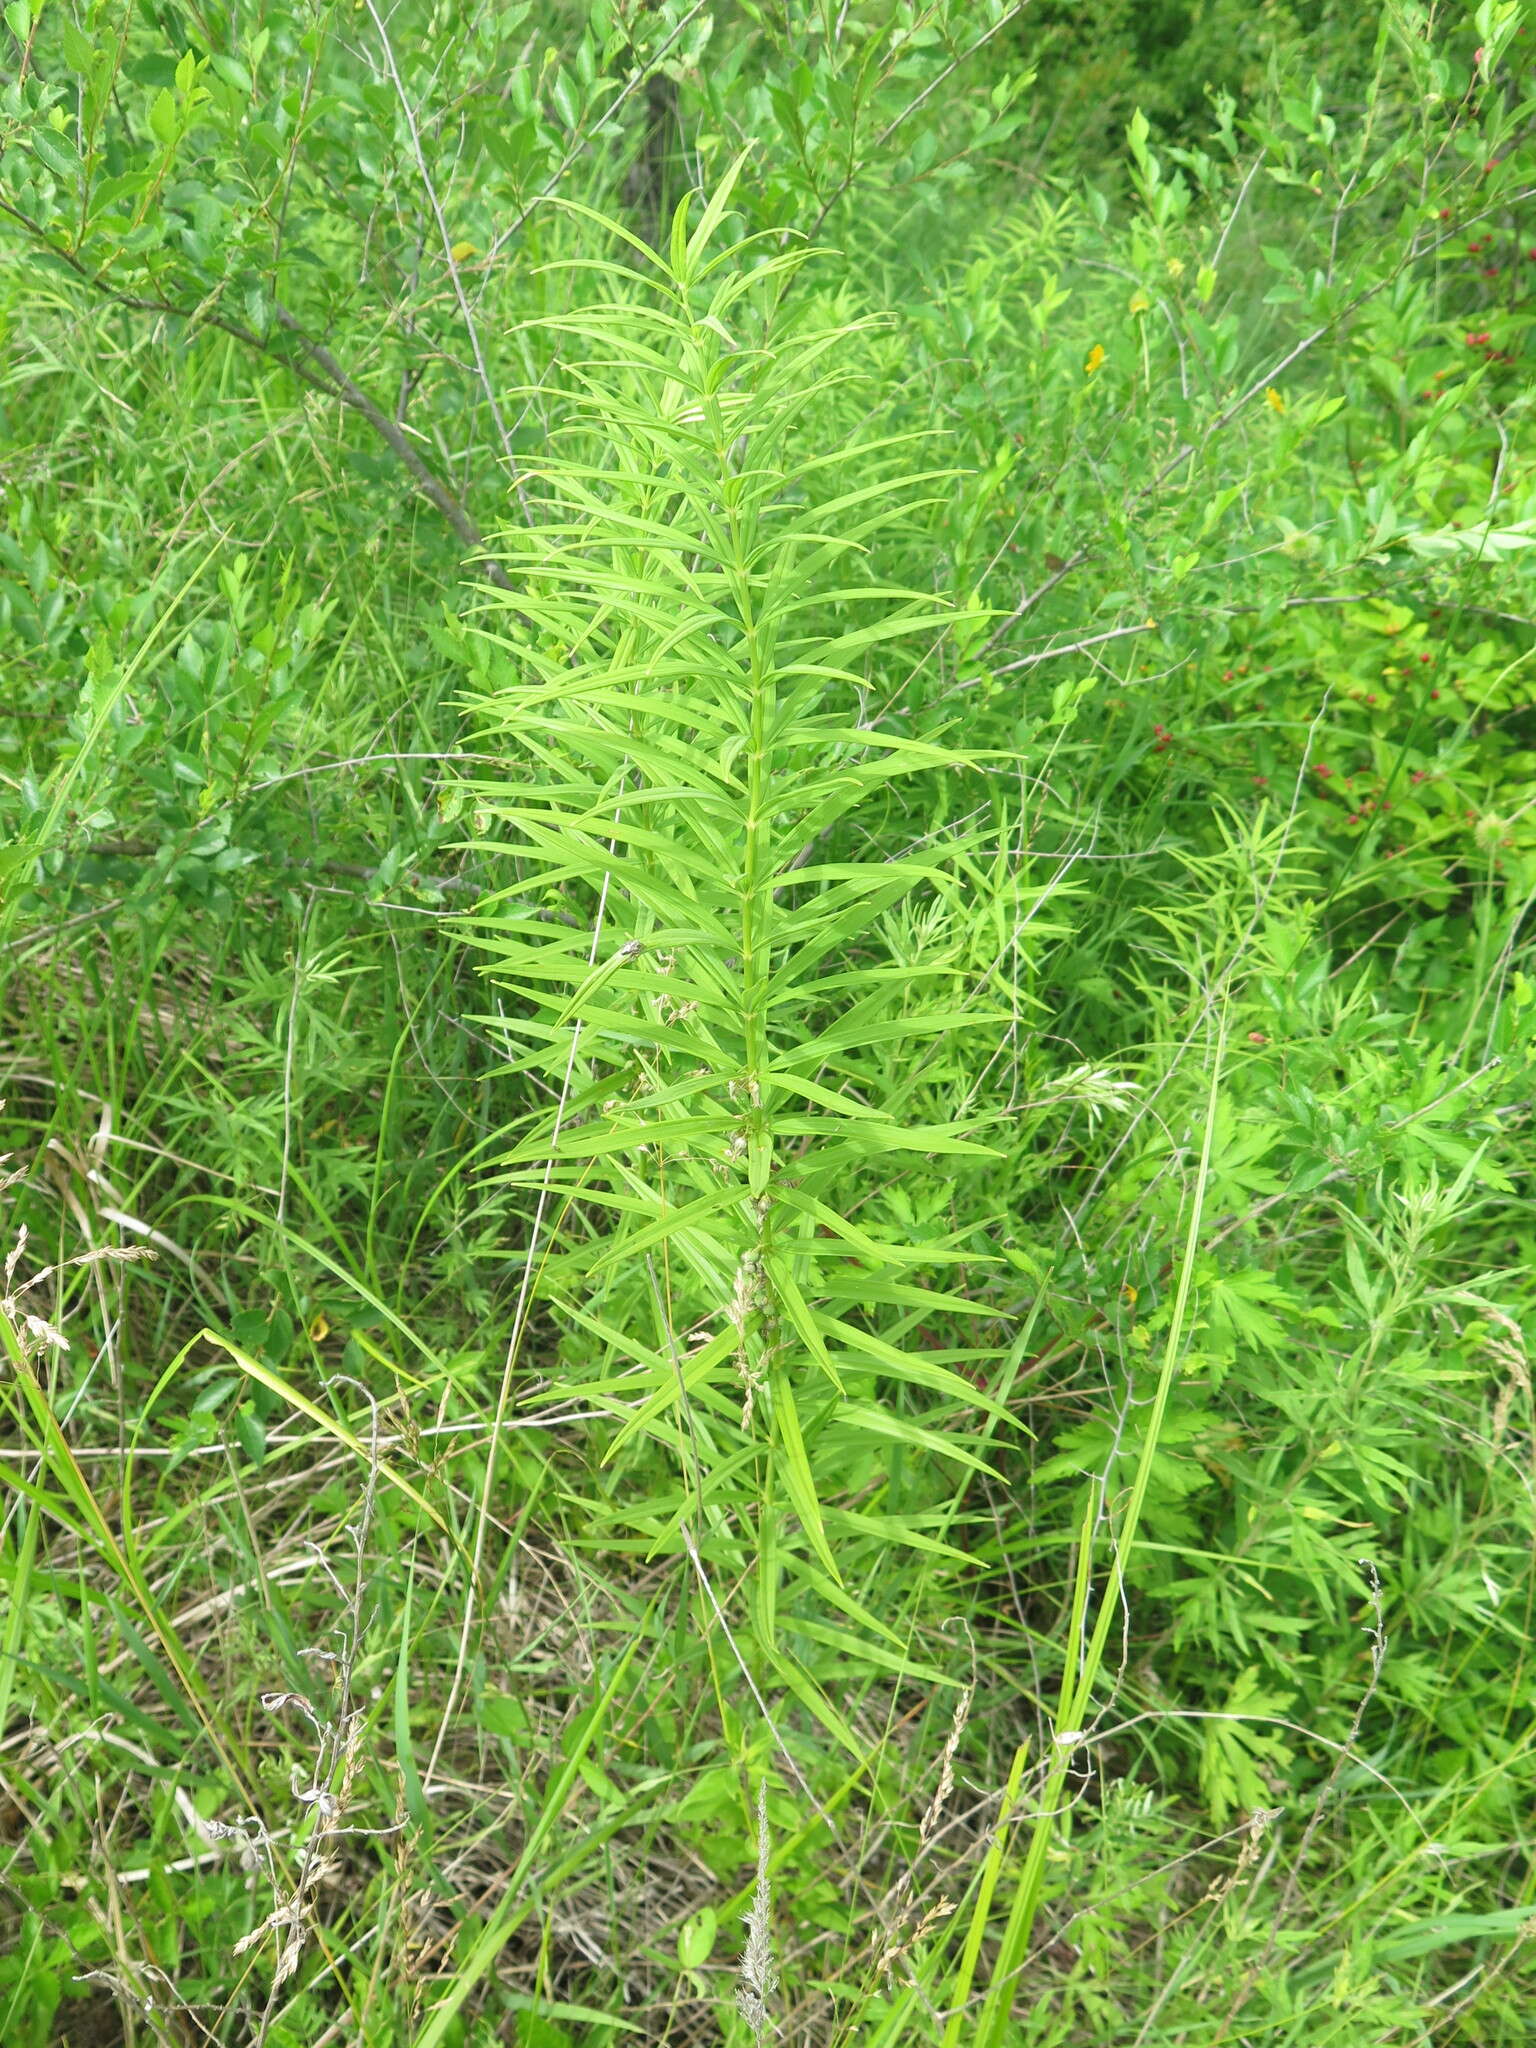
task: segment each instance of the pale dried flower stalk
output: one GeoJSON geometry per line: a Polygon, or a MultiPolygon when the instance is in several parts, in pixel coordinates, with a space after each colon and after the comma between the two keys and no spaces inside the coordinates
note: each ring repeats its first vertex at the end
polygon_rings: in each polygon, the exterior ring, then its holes
{"type": "Polygon", "coordinates": [[[1258,1808],[1249,1817],[1244,1828],[1244,1837],[1235,1866],[1214,1880],[1198,1903],[1202,1906],[1222,1903],[1237,1889],[1245,1883],[1258,1859],[1269,1829],[1283,1814],[1283,1808],[1258,1808]]]}
{"type": "Polygon", "coordinates": [[[758,1831],[756,1880],[750,1910],[743,1918],[749,1933],[740,1964],[740,1979],[736,1994],[738,2009],[751,2031],[756,2048],[767,2040],[770,2024],[768,2007],[779,1980],[773,1956],[770,1923],[771,1891],[766,1783],[759,1786],[757,1810],[758,1831]]]}
{"type": "Polygon", "coordinates": [[[938,1783],[920,1825],[918,1855],[903,1872],[890,1901],[889,1920],[876,1957],[876,1969],[886,1976],[939,1924],[955,1910],[952,1902],[942,1897],[925,1910],[918,1925],[912,1925],[910,1909],[917,1867],[936,1834],[954,1785],[954,1760],[967,1723],[974,1696],[974,1684],[967,1684],[958,1696],[941,1756],[938,1783]]]}
{"type": "Polygon", "coordinates": [[[233,1947],[235,1955],[275,1938],[270,1986],[252,2048],[264,2048],[275,2015],[279,1992],[299,1968],[317,1913],[318,1895],[338,1870],[337,1838],[356,1834],[379,1838],[399,1833],[404,1822],[378,1826],[348,1825],[346,1819],[363,1762],[362,1747],[368,1719],[367,1708],[353,1705],[355,1660],[365,1629],[366,1554],[379,1484],[381,1428],[378,1405],[364,1385],[337,1374],[326,1385],[350,1384],[361,1393],[371,1412],[366,1483],[357,1513],[345,1530],[353,1555],[352,1584],[345,1584],[321,1549],[309,1545],[322,1574],[334,1587],[342,1615],[335,1630],[340,1652],[309,1645],[300,1654],[329,1668],[332,1702],[322,1707],[303,1694],[286,1689],[261,1695],[261,1705],[275,1717],[296,1709],[309,1726],[317,1752],[311,1772],[292,1765],[290,1793],[298,1807],[314,1815],[295,1874],[285,1893],[279,1887],[272,1911],[233,1947]]]}

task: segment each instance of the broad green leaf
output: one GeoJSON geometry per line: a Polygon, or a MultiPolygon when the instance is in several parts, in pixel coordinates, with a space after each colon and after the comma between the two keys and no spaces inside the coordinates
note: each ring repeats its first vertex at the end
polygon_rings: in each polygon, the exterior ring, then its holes
{"type": "Polygon", "coordinates": [[[83,167],[80,157],[71,143],[61,134],[40,125],[32,131],[30,139],[33,151],[46,168],[60,178],[73,180],[81,174],[83,167]]]}

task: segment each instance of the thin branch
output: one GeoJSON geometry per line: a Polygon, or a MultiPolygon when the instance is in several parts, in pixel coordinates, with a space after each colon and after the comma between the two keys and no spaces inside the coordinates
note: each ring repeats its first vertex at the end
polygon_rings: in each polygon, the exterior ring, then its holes
{"type": "Polygon", "coordinates": [[[466,509],[420,455],[404,431],[351,379],[328,349],[308,335],[299,321],[280,304],[273,302],[274,317],[324,375],[324,384],[313,378],[305,380],[329,392],[365,419],[413,476],[421,493],[433,504],[461,538],[488,580],[504,590],[513,588],[508,577],[486,551],[486,539],[466,509]]]}
{"type": "MultiPolygon", "coordinates": [[[[508,242],[521,230],[537,207],[556,190],[569,170],[590,145],[591,134],[579,131],[576,139],[554,171],[531,200],[493,240],[482,263],[482,269],[487,272],[508,242]]],[[[696,4],[683,16],[659,46],[648,64],[641,65],[607,105],[593,127],[598,133],[607,127],[634,92],[647,83],[659,68],[664,57],[706,5],[706,0],[696,0],[696,4]]]]}
{"type": "MultiPolygon", "coordinates": [[[[1080,653],[1104,643],[1141,635],[1158,629],[1158,622],[1154,620],[1114,629],[1066,643],[996,666],[992,673],[999,676],[1015,673],[1061,657],[1080,653]]],[[[1290,598],[1278,607],[1283,612],[1301,608],[1344,605],[1370,602],[1379,593],[1367,591],[1334,595],[1318,595],[1290,598]]],[[[1245,604],[1214,607],[1214,615],[1236,615],[1256,612],[1262,609],[1258,604],[1245,604]]]]}
{"type": "Polygon", "coordinates": [[[1241,210],[1247,194],[1264,161],[1264,153],[1262,149],[1255,158],[1243,180],[1210,260],[1210,266],[1213,271],[1218,268],[1228,238],[1241,210]]]}
{"type": "MultiPolygon", "coordinates": [[[[1147,482],[1126,501],[1127,512],[1158,491],[1174,471],[1203,448],[1292,365],[1353,314],[1397,280],[1412,262],[1435,252],[1465,230],[1466,223],[1441,232],[1425,247],[1414,249],[1392,273],[1360,291],[1339,312],[1310,332],[1219,412],[1197,440],[1184,440],[1147,482]]],[[[985,654],[1055,587],[1089,560],[1091,550],[1086,546],[1077,550],[1049,579],[1033,592],[1026,592],[984,644],[981,652],[985,654]]],[[[1511,205],[1532,197],[1536,187],[1505,197],[1504,203],[1511,205]]]]}
{"type": "Polygon", "coordinates": [[[364,1],[379,39],[385,62],[406,124],[417,169],[440,235],[444,255],[458,308],[472,349],[476,372],[500,440],[506,465],[526,521],[531,515],[513,445],[495,393],[477,325],[464,290],[452,236],[425,157],[417,122],[384,23],[373,0],[364,1]]]}
{"type": "Polygon", "coordinates": [[[814,241],[832,210],[848,192],[865,170],[877,159],[882,148],[893,134],[972,57],[1005,28],[1011,25],[1025,10],[1029,0],[1018,0],[1015,5],[936,75],[922,91],[888,123],[876,138],[868,155],[850,169],[829,199],[824,203],[807,237],[807,241],[814,241]]]}
{"type": "Polygon", "coordinates": [[[309,335],[295,316],[279,303],[273,301],[273,318],[294,340],[306,361],[276,347],[249,327],[207,306],[191,309],[173,302],[121,291],[69,249],[56,243],[33,219],[8,203],[0,200],[0,213],[17,223],[42,250],[61,261],[85,286],[127,311],[152,313],[214,328],[289,371],[309,388],[339,401],[363,418],[401,461],[421,493],[453,528],[487,579],[504,590],[512,587],[503,569],[489,556],[486,538],[466,508],[426,462],[408,437],[346,372],[328,349],[309,335]]]}
{"type": "Polygon", "coordinates": [[[1038,652],[998,666],[992,673],[1001,676],[1028,669],[1060,657],[1080,653],[1097,646],[1124,638],[1142,635],[1156,629],[1155,623],[1144,622],[1136,625],[1121,627],[1038,652]]]}

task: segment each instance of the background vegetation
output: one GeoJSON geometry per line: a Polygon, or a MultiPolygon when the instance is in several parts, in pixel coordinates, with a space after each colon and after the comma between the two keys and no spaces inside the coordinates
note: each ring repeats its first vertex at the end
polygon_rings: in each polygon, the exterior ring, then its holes
{"type": "Polygon", "coordinates": [[[1536,263],[1531,6],[832,0],[397,0],[8,0],[0,88],[0,1096],[7,1154],[0,1409],[0,2036],[6,2043],[755,2044],[1340,2048],[1529,2038],[1533,1865],[1532,932],[1536,858],[1530,294],[1536,263]]]}

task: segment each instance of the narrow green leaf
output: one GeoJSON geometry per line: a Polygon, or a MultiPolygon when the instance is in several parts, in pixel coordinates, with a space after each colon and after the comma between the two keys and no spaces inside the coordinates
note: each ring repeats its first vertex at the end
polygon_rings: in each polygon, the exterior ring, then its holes
{"type": "Polygon", "coordinates": [[[775,1428],[784,1456],[783,1468],[786,1490],[806,1536],[834,1583],[843,1584],[827,1538],[793,1393],[786,1379],[779,1375],[772,1388],[772,1409],[775,1428]]]}
{"type": "Polygon", "coordinates": [[[763,1259],[778,1301],[807,1348],[814,1363],[841,1396],[846,1390],[829,1353],[815,1314],[805,1299],[784,1255],[778,1249],[769,1249],[763,1259]]]}

